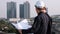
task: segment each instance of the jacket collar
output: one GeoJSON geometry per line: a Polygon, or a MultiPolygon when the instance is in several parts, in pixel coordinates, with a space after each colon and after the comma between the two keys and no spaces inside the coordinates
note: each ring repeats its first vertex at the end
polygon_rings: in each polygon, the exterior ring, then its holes
{"type": "MultiPolygon", "coordinates": [[[[39,15],[44,12],[40,12],[40,13],[37,14],[39,15]]],[[[47,14],[46,12],[45,14],[47,14]]]]}
{"type": "Polygon", "coordinates": [[[40,13],[37,14],[39,15],[44,12],[40,12],[40,13]]]}

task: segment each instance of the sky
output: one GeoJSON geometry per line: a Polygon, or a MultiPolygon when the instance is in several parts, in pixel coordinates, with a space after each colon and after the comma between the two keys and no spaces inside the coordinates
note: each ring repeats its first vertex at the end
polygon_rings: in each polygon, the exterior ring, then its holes
{"type": "MultiPolygon", "coordinates": [[[[34,17],[37,16],[37,13],[36,13],[34,5],[35,5],[36,1],[37,1],[39,0],[0,0],[0,18],[7,18],[7,2],[11,2],[12,1],[16,2],[17,6],[16,5],[17,9],[17,18],[19,18],[19,4],[22,4],[26,1],[28,1],[30,4],[30,17],[34,17]]],[[[48,13],[50,16],[53,15],[60,15],[60,0],[42,0],[45,2],[46,6],[48,9],[48,13]]]]}

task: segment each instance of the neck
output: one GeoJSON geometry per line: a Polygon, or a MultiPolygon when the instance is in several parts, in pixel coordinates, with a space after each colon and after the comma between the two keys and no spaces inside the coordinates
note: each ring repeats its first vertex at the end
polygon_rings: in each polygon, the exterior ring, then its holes
{"type": "Polygon", "coordinates": [[[46,13],[46,10],[42,10],[41,12],[46,13]]]}
{"type": "Polygon", "coordinates": [[[39,11],[38,14],[41,13],[48,13],[45,11],[39,11]]]}

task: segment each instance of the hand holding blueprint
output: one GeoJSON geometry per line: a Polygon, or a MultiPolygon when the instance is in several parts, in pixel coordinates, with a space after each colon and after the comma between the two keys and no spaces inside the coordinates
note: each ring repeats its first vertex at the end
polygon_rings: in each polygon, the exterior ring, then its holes
{"type": "Polygon", "coordinates": [[[32,27],[31,24],[30,26],[27,20],[27,19],[25,19],[20,22],[16,23],[12,23],[15,27],[17,29],[28,29],[32,27]]]}

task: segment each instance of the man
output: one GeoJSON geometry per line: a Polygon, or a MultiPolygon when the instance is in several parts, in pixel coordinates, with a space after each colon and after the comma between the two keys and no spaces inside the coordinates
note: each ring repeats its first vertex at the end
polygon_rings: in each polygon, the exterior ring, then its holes
{"type": "Polygon", "coordinates": [[[46,7],[43,1],[37,1],[35,5],[36,11],[38,15],[37,17],[36,15],[34,22],[32,26],[32,28],[31,28],[24,32],[30,32],[36,34],[51,34],[51,29],[52,21],[50,17],[47,13],[46,11],[46,7]]]}

